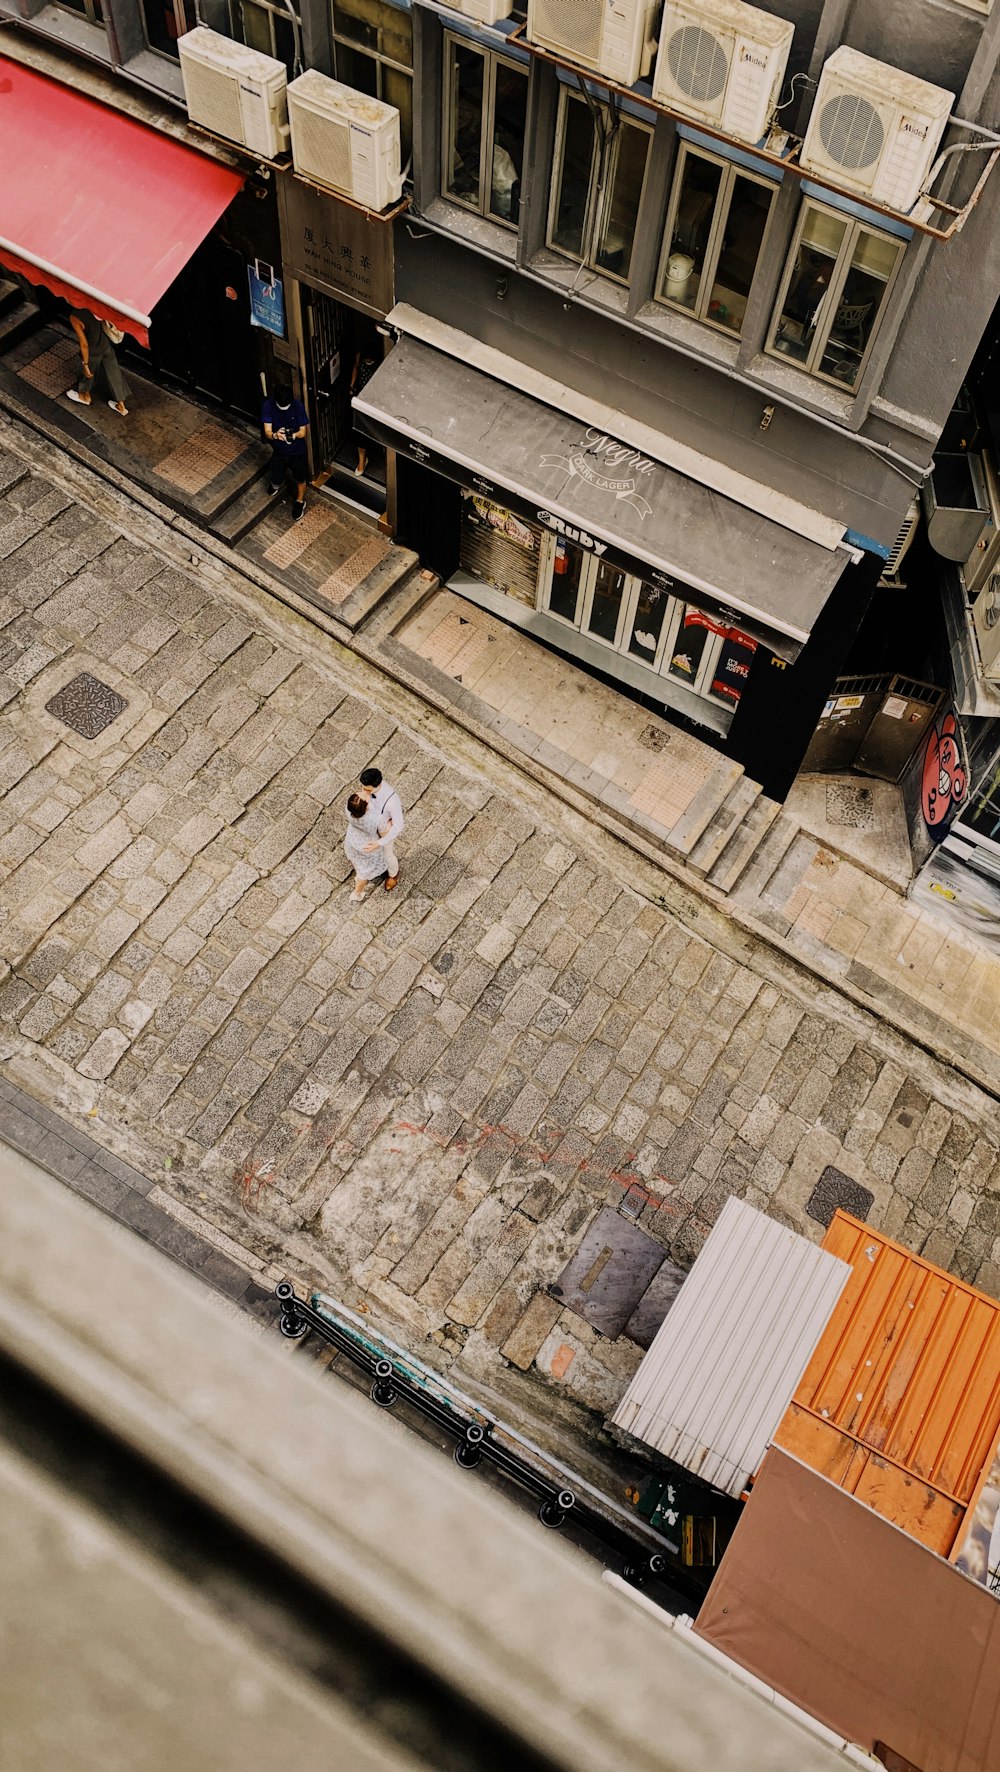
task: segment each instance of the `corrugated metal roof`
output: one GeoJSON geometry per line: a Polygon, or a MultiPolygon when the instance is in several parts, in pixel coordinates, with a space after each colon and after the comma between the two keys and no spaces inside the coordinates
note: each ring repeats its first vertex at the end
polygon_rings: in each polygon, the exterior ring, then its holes
{"type": "Polygon", "coordinates": [[[851,1264],[851,1277],[795,1393],[793,1405],[775,1436],[776,1441],[946,1556],[956,1537],[964,1510],[975,1500],[1000,1436],[1000,1303],[839,1211],[827,1231],[823,1247],[851,1264]]]}
{"type": "Polygon", "coordinates": [[[612,1419],[615,1424],[717,1487],[738,1496],[758,1467],[852,1270],[845,1262],[741,1201],[729,1198],[612,1419]]]}

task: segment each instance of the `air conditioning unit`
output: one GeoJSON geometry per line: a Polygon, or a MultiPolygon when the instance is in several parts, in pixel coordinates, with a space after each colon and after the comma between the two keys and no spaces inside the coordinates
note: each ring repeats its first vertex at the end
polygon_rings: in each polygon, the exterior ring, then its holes
{"type": "Polygon", "coordinates": [[[684,115],[709,124],[721,132],[749,143],[758,143],[765,134],[777,103],[794,31],[793,24],[739,0],[666,0],[653,86],[653,99],[684,115]]]}
{"type": "Polygon", "coordinates": [[[844,46],[833,53],[825,63],[800,156],[800,166],[829,178],[835,185],[870,198],[901,213],[912,210],[930,170],[954,101],[954,94],[844,46]]]}
{"type": "Polygon", "coordinates": [[[399,115],[398,109],[361,93],[314,70],[308,70],[287,87],[294,170],[306,179],[354,199],[374,211],[381,211],[400,198],[402,186],[399,115]]]}
{"type": "Polygon", "coordinates": [[[614,80],[618,85],[631,86],[648,73],[655,49],[654,21],[658,0],[528,0],[527,39],[563,59],[614,80]]]}
{"type": "Polygon", "coordinates": [[[177,39],[188,116],[192,122],[269,160],[287,150],[289,131],[286,96],[287,76],[284,63],[249,48],[201,25],[177,39]]]}
{"type": "Polygon", "coordinates": [[[484,25],[493,26],[510,16],[513,10],[514,0],[444,0],[451,9],[484,25]]]}
{"type": "Polygon", "coordinates": [[[978,597],[973,607],[973,620],[977,637],[983,675],[994,680],[1000,679],[1000,572],[994,572],[978,597]]]}
{"type": "Polygon", "coordinates": [[[884,563],[879,582],[880,587],[901,588],[900,567],[913,542],[920,522],[921,506],[919,497],[915,496],[910,502],[903,524],[895,543],[884,563]]]}

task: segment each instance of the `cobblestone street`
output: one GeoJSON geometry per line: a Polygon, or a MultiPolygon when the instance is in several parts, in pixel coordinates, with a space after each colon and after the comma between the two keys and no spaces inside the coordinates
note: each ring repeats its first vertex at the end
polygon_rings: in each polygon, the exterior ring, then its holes
{"type": "Polygon", "coordinates": [[[0,1052],[11,1078],[156,1178],[163,1191],[275,1270],[315,1280],[403,1332],[413,1349],[543,1415],[566,1397],[603,1412],[613,1405],[642,1354],[633,1340],[605,1338],[548,1293],[601,1207],[620,1207],[679,1264],[690,1263],[728,1195],[744,1197],[818,1240],[823,1230],[806,1206],[827,1165],[871,1192],[870,1222],[997,1295],[1000,1291],[1000,1139],[995,1100],[777,954],[701,917],[697,897],[544,793],[468,738],[452,742],[444,716],[423,714],[379,672],[241,585],[183,570],[166,530],[91,510],[85,473],[67,490],[9,447],[0,451],[0,1052]],[[343,848],[345,790],[372,761],[398,786],[408,813],[399,891],[352,905],[343,848]],[[127,703],[94,739],[81,736],[45,708],[80,673],[90,673],[127,703]]]}

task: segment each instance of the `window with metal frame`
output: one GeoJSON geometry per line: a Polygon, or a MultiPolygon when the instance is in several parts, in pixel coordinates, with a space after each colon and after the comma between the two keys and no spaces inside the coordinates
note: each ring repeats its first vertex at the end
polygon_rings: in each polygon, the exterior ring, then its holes
{"type": "Polygon", "coordinates": [[[251,48],[284,62],[290,78],[296,73],[296,46],[301,40],[301,16],[296,10],[294,26],[289,8],[277,0],[231,0],[233,29],[233,35],[251,48]]]}
{"type": "Polygon", "coordinates": [[[90,23],[99,26],[104,26],[105,20],[102,0],[56,0],[56,4],[62,10],[68,11],[86,19],[90,23]]]}
{"type": "Polygon", "coordinates": [[[739,335],[776,188],[775,182],[750,172],[731,160],[703,152],[684,142],[680,150],[667,213],[663,251],[656,294],[657,299],[731,333],[739,335]]]}
{"type": "Polygon", "coordinates": [[[412,22],[409,10],[382,0],[330,0],[330,21],[333,43],[334,75],[342,83],[395,107],[400,113],[401,158],[405,167],[412,154],[412,22]]]}
{"type": "Polygon", "coordinates": [[[560,92],[554,175],[547,236],[549,247],[622,283],[629,282],[636,227],[650,153],[652,128],[622,115],[615,106],[598,102],[586,90],[580,94],[563,87],[560,92]]]}
{"type": "MultiPolygon", "coordinates": [[[[198,23],[193,0],[142,0],[141,13],[146,44],[151,51],[170,57],[174,61],[178,60],[177,40],[198,23]]],[[[101,0],[85,0],[86,5],[95,5],[100,15],[101,0]]]]}
{"type": "Polygon", "coordinates": [[[684,600],[684,586],[676,582],[671,589],[634,576],[562,539],[547,535],[543,537],[540,569],[541,607],[550,615],[602,645],[686,687],[695,694],[733,707],[739,700],[756,651],[756,641],[731,624],[721,611],[716,616],[684,600]]]}
{"type": "Polygon", "coordinates": [[[874,228],[848,214],[805,199],[765,348],[800,365],[810,374],[850,389],[857,383],[867,359],[907,242],[874,228]]]}
{"type": "Polygon", "coordinates": [[[464,39],[445,34],[445,86],[442,188],[444,196],[512,229],[518,226],[528,87],[528,67],[480,48],[464,39]]]}

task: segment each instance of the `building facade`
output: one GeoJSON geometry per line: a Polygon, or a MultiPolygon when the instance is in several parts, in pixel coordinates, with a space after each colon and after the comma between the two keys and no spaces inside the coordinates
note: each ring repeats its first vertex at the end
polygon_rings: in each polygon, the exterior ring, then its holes
{"type": "MultiPolygon", "coordinates": [[[[985,0],[797,0],[736,15],[740,63],[778,69],[763,103],[730,104],[727,64],[714,60],[733,0],[668,0],[663,12],[612,7],[628,41],[548,0],[489,22],[504,5],[457,10],[430,0],[199,0],[73,0],[0,0],[15,55],[83,56],[103,69],[155,127],[185,114],[178,41],[196,22],[277,59],[292,77],[311,67],[398,109],[405,196],[379,214],[296,173],[287,155],[232,151],[247,175],[244,190],[158,307],[150,343],[166,362],[244,411],[281,368],[293,370],[310,408],[314,471],[370,506],[456,590],[724,750],[779,799],[788,790],[866,617],[893,595],[905,630],[907,598],[880,582],[991,319],[1000,282],[1000,171],[992,172],[1000,110],[1000,22],[985,0]],[[283,285],[283,330],[263,337],[249,325],[246,267],[283,285]],[[186,321],[194,299],[220,343],[199,354],[186,321]],[[919,137],[929,151],[914,180],[892,178],[919,137]],[[822,85],[832,55],[841,86],[822,85]]],[[[227,151],[202,130],[201,151],[227,151]]]]}

